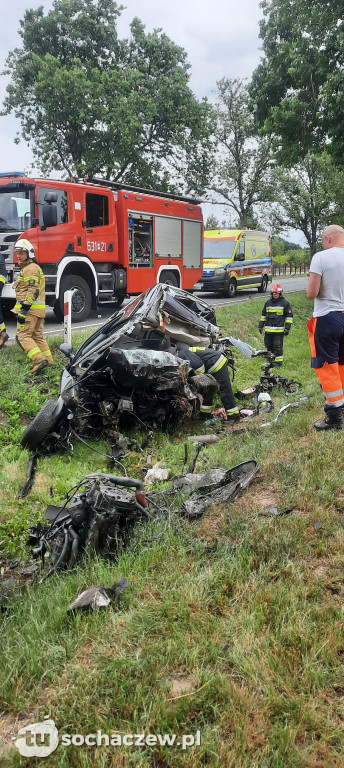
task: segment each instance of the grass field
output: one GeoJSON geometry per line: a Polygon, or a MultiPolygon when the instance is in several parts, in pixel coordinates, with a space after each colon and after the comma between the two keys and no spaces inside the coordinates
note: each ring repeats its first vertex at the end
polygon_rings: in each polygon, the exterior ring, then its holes
{"type": "MultiPolygon", "coordinates": [[[[264,418],[248,420],[244,434],[220,432],[224,439],[201,452],[195,471],[218,466],[229,467],[248,459],[258,460],[261,470],[250,487],[229,506],[209,509],[202,519],[191,523],[180,517],[176,498],[174,512],[135,529],[132,542],[116,564],[92,559],[68,573],[55,576],[41,585],[23,586],[2,617],[0,671],[0,735],[3,739],[2,766],[42,765],[59,767],[202,768],[340,768],[344,763],[344,649],[343,626],[344,570],[344,507],[343,462],[344,432],[315,433],[311,424],[322,414],[323,398],[311,365],[305,324],[313,309],[302,293],[289,296],[295,315],[295,325],[285,342],[283,374],[301,380],[308,402],[286,412],[271,429],[258,427],[264,418]],[[40,721],[49,714],[62,734],[175,734],[180,745],[59,745],[56,751],[42,763],[41,759],[20,757],[11,740],[21,726],[40,721]],[[78,592],[96,583],[112,584],[122,575],[132,582],[119,605],[90,615],[70,617],[65,610],[78,592]],[[200,743],[183,749],[182,736],[198,734],[200,743]],[[265,516],[271,506],[294,511],[281,517],[265,516]]],[[[43,517],[46,504],[59,502],[84,474],[107,469],[106,459],[77,443],[73,456],[62,454],[40,460],[33,489],[25,500],[16,497],[25,480],[28,454],[17,446],[22,432],[47,398],[56,396],[62,363],[57,348],[61,340],[53,340],[56,365],[34,381],[19,348],[4,349],[1,354],[0,433],[0,557],[3,578],[9,578],[8,564],[16,558],[27,561],[26,528],[43,517]]],[[[129,475],[143,478],[147,452],[167,464],[175,475],[182,470],[186,434],[220,429],[217,423],[208,428],[195,422],[172,435],[156,433],[145,454],[131,452],[124,461],[129,475]]],[[[259,347],[263,341],[256,330],[263,300],[218,309],[217,318],[224,331],[259,347]]],[[[239,389],[259,382],[261,360],[247,360],[238,353],[235,383],[239,389]]],[[[269,421],[288,400],[282,392],[272,392],[276,410],[265,419],[269,421]]]]}

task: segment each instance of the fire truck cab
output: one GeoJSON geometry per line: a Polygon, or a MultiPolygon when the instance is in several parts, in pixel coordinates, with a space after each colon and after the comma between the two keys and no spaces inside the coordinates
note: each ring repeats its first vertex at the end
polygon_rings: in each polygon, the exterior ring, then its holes
{"type": "Polygon", "coordinates": [[[35,256],[44,273],[46,281],[46,303],[52,307],[58,320],[63,319],[63,297],[66,290],[73,289],[72,319],[82,321],[99,305],[114,302],[119,306],[127,295],[139,293],[159,282],[190,290],[202,274],[203,236],[203,224],[202,211],[197,201],[190,199],[92,178],[82,182],[30,178],[19,172],[0,174],[0,248],[6,260],[7,280],[2,297],[9,302],[14,298],[13,283],[19,270],[14,260],[14,245],[18,238],[24,237],[31,241],[35,250],[35,256]]]}

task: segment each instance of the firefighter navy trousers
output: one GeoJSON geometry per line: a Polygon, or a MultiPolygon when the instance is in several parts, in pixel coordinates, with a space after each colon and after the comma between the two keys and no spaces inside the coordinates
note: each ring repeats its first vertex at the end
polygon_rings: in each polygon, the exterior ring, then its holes
{"type": "MultiPolygon", "coordinates": [[[[239,415],[239,411],[233,394],[228,369],[226,357],[222,354],[211,348],[191,347],[193,348],[178,351],[178,356],[183,359],[188,360],[192,369],[196,375],[207,373],[212,375],[218,383],[220,391],[220,397],[228,417],[239,415]]],[[[201,410],[201,414],[207,414],[211,415],[213,407],[211,402],[205,398],[202,404],[201,410]]]]}
{"type": "Polygon", "coordinates": [[[344,312],[338,311],[333,311],[324,316],[314,317],[307,323],[307,327],[312,356],[311,365],[319,380],[326,402],[324,409],[326,414],[335,413],[337,408],[344,406],[344,312]]]}

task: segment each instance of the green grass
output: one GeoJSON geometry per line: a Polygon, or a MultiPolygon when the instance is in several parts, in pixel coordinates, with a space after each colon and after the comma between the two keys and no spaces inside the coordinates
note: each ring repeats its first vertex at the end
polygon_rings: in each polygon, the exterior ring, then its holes
{"type": "MultiPolygon", "coordinates": [[[[283,374],[300,380],[309,402],[289,411],[270,429],[260,429],[257,420],[248,421],[245,434],[227,434],[222,441],[202,451],[195,469],[200,472],[215,466],[228,467],[253,457],[260,463],[260,472],[250,487],[230,506],[209,509],[200,521],[189,523],[181,518],[177,509],[135,529],[130,545],[115,564],[93,558],[72,571],[20,591],[2,618],[0,700],[0,735],[16,734],[19,726],[51,716],[62,733],[101,733],[201,734],[201,745],[187,748],[159,746],[119,747],[60,746],[44,763],[50,766],[102,766],[146,768],[217,766],[248,768],[338,768],[343,765],[343,694],[344,500],[342,474],[343,433],[315,434],[311,424],[322,413],[323,397],[311,368],[305,324],[311,313],[311,304],[302,294],[290,296],[296,323],[285,342],[283,374]],[[65,609],[80,590],[101,582],[109,586],[122,575],[132,583],[119,605],[88,616],[68,616],[65,609]],[[270,506],[295,509],[287,516],[271,518],[262,515],[270,506]]],[[[24,428],[23,411],[32,419],[46,398],[56,396],[62,362],[56,353],[56,366],[33,383],[21,351],[13,348],[2,352],[1,430],[0,519],[1,557],[27,558],[25,529],[43,516],[46,504],[57,502],[86,473],[106,469],[106,459],[77,444],[73,456],[58,455],[40,459],[35,484],[26,500],[15,499],[25,479],[28,454],[17,446],[24,428]]],[[[206,428],[195,421],[173,435],[157,433],[143,455],[132,451],[125,461],[128,474],[142,478],[147,454],[164,461],[177,474],[183,467],[185,437],[206,428]]],[[[254,301],[219,309],[216,315],[225,331],[260,348],[262,341],[257,330],[261,302],[254,301]]],[[[235,385],[240,389],[259,381],[261,360],[247,360],[238,353],[235,385]]],[[[12,746],[2,758],[5,766],[35,765],[39,760],[22,758],[12,746]]],[[[282,392],[274,391],[275,411],[269,419],[288,401],[282,392]]]]}

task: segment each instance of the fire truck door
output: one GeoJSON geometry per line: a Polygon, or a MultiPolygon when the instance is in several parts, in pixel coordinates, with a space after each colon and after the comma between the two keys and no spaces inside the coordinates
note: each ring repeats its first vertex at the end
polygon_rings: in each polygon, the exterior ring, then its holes
{"type": "Polygon", "coordinates": [[[37,196],[36,200],[38,212],[38,225],[37,229],[38,243],[38,259],[40,264],[46,264],[59,261],[67,249],[69,244],[74,242],[74,228],[68,209],[68,201],[67,192],[62,189],[54,189],[53,187],[39,186],[37,189],[37,196]]]}
{"type": "Polygon", "coordinates": [[[117,248],[117,230],[115,222],[111,220],[111,214],[112,208],[110,208],[111,200],[108,194],[101,192],[85,192],[83,230],[85,233],[85,249],[92,261],[100,262],[103,261],[113,261],[117,248]]]}

